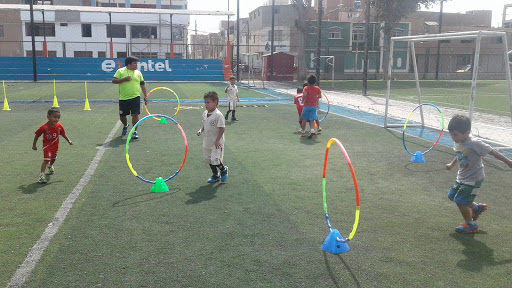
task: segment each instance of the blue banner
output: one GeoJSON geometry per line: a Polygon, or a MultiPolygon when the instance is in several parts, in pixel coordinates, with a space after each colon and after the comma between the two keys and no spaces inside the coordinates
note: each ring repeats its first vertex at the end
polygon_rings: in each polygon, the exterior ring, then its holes
{"type": "MultiPolygon", "coordinates": [[[[111,80],[117,69],[124,66],[124,58],[67,58],[45,57],[37,57],[36,61],[37,67],[37,79],[44,81],[56,80],[79,81],[111,81],[111,80]]],[[[138,68],[142,73],[146,81],[224,81],[222,60],[210,59],[159,59],[141,58],[138,63],[138,68]]],[[[32,57],[0,57],[0,80],[15,81],[33,81],[33,68],[32,57]]]]}

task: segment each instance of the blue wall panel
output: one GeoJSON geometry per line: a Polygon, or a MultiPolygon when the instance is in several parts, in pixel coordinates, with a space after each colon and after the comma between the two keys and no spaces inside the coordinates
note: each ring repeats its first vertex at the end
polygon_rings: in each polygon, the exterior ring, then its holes
{"type": "MultiPolygon", "coordinates": [[[[38,80],[58,80],[81,81],[110,81],[118,68],[124,66],[124,58],[104,59],[106,58],[66,58],[44,57],[37,57],[37,76],[38,80]]],[[[224,81],[222,65],[222,60],[206,59],[152,59],[140,58],[138,69],[142,72],[146,81],[224,81]]],[[[0,57],[0,80],[27,81],[33,81],[33,70],[32,57],[0,57]]]]}

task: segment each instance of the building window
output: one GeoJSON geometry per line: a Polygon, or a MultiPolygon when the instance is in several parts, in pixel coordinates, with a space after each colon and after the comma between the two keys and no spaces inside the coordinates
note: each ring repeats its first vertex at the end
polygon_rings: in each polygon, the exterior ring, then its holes
{"type": "Polygon", "coordinates": [[[92,58],[93,56],[93,52],[91,51],[74,51],[74,57],[83,57],[92,58]]]}
{"type": "Polygon", "coordinates": [[[157,27],[155,26],[132,26],[130,27],[131,31],[131,38],[134,39],[157,39],[157,27]]]}
{"type": "MultiPolygon", "coordinates": [[[[274,41],[283,41],[283,35],[282,30],[274,30],[274,41]]],[[[268,33],[268,39],[270,42],[272,35],[272,30],[269,30],[268,33]]]]}
{"type": "Polygon", "coordinates": [[[280,7],[275,7],[274,12],[274,14],[279,14],[280,12],[280,7]]]}
{"type": "MultiPolygon", "coordinates": [[[[158,58],[158,53],[156,52],[132,52],[132,56],[134,56],[140,58],[158,58]]],[[[176,53],[175,54],[176,56],[176,53]]]]}
{"type": "Polygon", "coordinates": [[[451,40],[439,40],[439,43],[451,43],[451,40]]]}
{"type": "Polygon", "coordinates": [[[4,29],[3,25],[0,25],[0,38],[3,38],[4,36],[4,29]]]}
{"type": "Polygon", "coordinates": [[[393,32],[393,36],[391,37],[400,37],[405,35],[404,32],[404,30],[399,28],[395,28],[393,32]]]}
{"type": "Polygon", "coordinates": [[[365,26],[363,25],[355,25],[353,28],[352,41],[355,43],[364,43],[365,41],[365,26]]]}
{"type": "Polygon", "coordinates": [[[106,25],[107,33],[107,38],[126,38],[126,29],[125,25],[117,25],[113,24],[113,25],[108,24],[106,25]]]}
{"type": "Polygon", "coordinates": [[[116,54],[117,58],[126,58],[127,56],[127,52],[117,52],[116,54]]]}
{"type": "MultiPolygon", "coordinates": [[[[43,26],[43,23],[34,23],[34,36],[40,36],[55,37],[55,23],[45,23],[43,26]]],[[[26,23],[25,26],[25,35],[28,36],[32,36],[31,30],[32,27],[30,23],[26,23]]]]}
{"type": "Polygon", "coordinates": [[[91,24],[83,24],[81,25],[82,31],[82,37],[92,37],[92,35],[91,24]]]}
{"type": "Polygon", "coordinates": [[[503,42],[502,37],[492,37],[491,39],[491,43],[494,44],[502,44],[503,42]]]}
{"type": "Polygon", "coordinates": [[[338,27],[333,27],[329,28],[329,39],[342,39],[342,28],[338,27]]]}
{"type": "Polygon", "coordinates": [[[106,52],[104,51],[98,51],[98,58],[106,58],[106,52]]]}
{"type": "Polygon", "coordinates": [[[315,26],[311,26],[310,28],[309,26],[308,33],[309,34],[317,34],[317,28],[315,26]]]}
{"type": "MultiPolygon", "coordinates": [[[[48,51],[48,57],[58,57],[55,55],[57,55],[56,51],[48,51]]],[[[43,51],[41,50],[36,50],[36,56],[39,57],[43,57],[43,51]]],[[[32,50],[26,50],[26,57],[32,57],[32,50]]]]}
{"type": "Polygon", "coordinates": [[[462,43],[466,43],[467,44],[474,43],[474,40],[472,39],[463,39],[459,42],[462,43]]]}

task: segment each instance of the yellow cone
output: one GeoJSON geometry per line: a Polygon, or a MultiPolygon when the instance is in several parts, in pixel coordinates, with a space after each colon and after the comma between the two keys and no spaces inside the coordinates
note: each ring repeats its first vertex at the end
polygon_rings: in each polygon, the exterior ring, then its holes
{"type": "Polygon", "coordinates": [[[58,97],[54,96],[53,104],[52,107],[60,107],[58,104],[57,98],[58,97]]]}
{"type": "Polygon", "coordinates": [[[10,109],[8,103],[7,98],[4,98],[4,105],[3,110],[8,111],[12,110],[10,109]]]}
{"type": "Polygon", "coordinates": [[[89,104],[87,97],[85,100],[85,105],[84,110],[86,111],[90,111],[91,110],[89,104]]]}

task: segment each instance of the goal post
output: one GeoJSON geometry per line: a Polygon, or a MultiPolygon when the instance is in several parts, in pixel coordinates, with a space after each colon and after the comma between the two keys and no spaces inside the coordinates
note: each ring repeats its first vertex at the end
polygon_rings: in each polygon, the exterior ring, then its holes
{"type": "MultiPolygon", "coordinates": [[[[476,39],[475,44],[475,50],[473,67],[479,67],[480,47],[481,39],[485,37],[501,37],[503,46],[503,53],[508,91],[510,111],[512,121],[512,90],[511,75],[509,61],[506,33],[497,31],[469,31],[465,32],[445,33],[438,34],[420,35],[411,36],[391,37],[390,48],[388,59],[388,71],[387,88],[384,121],[384,128],[401,127],[401,125],[395,124],[388,124],[388,113],[393,65],[393,53],[395,41],[404,41],[409,43],[409,49],[410,49],[416,84],[417,95],[418,101],[418,105],[422,105],[421,92],[418,73],[414,43],[419,41],[423,42],[428,41],[434,41],[456,39],[476,39]]],[[[476,86],[479,69],[473,69],[472,73],[471,92],[469,107],[469,118],[472,119],[476,94],[476,86]]],[[[421,126],[424,126],[423,112],[420,108],[421,122],[421,126]]]]}

